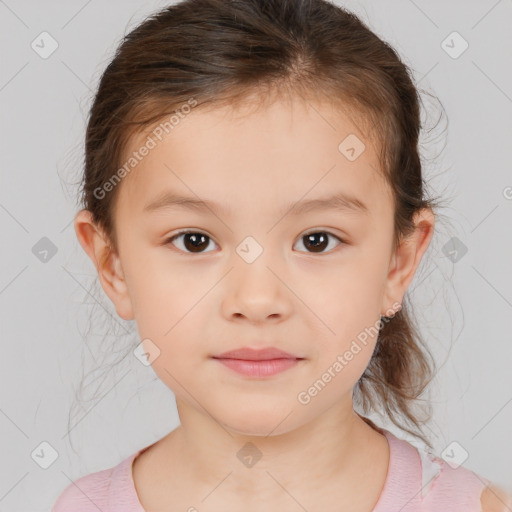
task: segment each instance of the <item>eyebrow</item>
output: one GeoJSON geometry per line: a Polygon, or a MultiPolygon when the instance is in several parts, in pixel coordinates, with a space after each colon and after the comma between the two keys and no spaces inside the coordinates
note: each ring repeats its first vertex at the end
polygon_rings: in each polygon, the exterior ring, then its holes
{"type": "MultiPolygon", "coordinates": [[[[359,213],[368,215],[370,211],[368,206],[358,198],[343,192],[339,192],[324,198],[308,199],[302,199],[298,201],[287,204],[280,212],[280,217],[289,213],[293,215],[299,215],[311,212],[317,210],[324,210],[333,209],[337,211],[359,213]]],[[[216,214],[226,215],[232,210],[210,200],[204,200],[179,194],[172,191],[166,191],[150,202],[143,209],[144,212],[152,212],[166,209],[179,208],[202,212],[211,211],[216,214]]]]}

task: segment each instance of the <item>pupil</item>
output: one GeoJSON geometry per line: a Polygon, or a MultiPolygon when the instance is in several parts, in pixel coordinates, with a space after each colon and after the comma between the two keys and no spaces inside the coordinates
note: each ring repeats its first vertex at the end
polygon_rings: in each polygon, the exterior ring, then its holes
{"type": "MultiPolygon", "coordinates": [[[[188,250],[192,252],[200,252],[208,245],[207,240],[209,237],[199,233],[194,234],[185,234],[185,239],[184,243],[188,250]]],[[[305,236],[306,241],[305,245],[310,247],[313,252],[321,252],[328,246],[328,238],[324,232],[310,234],[305,236]]]]}
{"type": "Polygon", "coordinates": [[[327,245],[327,237],[325,233],[315,233],[305,236],[308,242],[308,244],[311,243],[313,252],[321,252],[327,245]]]}
{"type": "Polygon", "coordinates": [[[184,239],[184,243],[188,250],[192,252],[199,252],[203,249],[208,245],[207,241],[208,237],[202,234],[186,234],[184,239]],[[187,243],[190,239],[191,244],[187,243]]]}

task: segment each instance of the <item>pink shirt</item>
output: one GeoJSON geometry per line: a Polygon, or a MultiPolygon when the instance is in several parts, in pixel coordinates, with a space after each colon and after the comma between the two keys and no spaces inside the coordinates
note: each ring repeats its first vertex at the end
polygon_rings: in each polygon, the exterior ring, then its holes
{"type": "MultiPolygon", "coordinates": [[[[400,439],[387,430],[380,428],[378,430],[386,436],[390,449],[390,458],[386,480],[378,501],[372,512],[449,512],[481,512],[480,497],[483,489],[492,482],[461,466],[454,469],[447,462],[400,439]]],[[[140,512],[145,512],[138,498],[132,475],[132,464],[134,459],[152,445],[149,445],[126,458],[115,467],[99,471],[80,478],[66,487],[53,507],[52,512],[140,512]]]]}

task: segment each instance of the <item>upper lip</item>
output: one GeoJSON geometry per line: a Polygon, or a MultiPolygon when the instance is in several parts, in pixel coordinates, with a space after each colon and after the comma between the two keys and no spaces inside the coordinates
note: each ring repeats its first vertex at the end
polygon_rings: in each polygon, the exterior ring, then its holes
{"type": "Polygon", "coordinates": [[[213,358],[224,359],[256,360],[290,359],[303,359],[274,347],[270,347],[259,349],[253,349],[249,347],[245,347],[234,350],[225,352],[217,356],[213,356],[213,358]]]}

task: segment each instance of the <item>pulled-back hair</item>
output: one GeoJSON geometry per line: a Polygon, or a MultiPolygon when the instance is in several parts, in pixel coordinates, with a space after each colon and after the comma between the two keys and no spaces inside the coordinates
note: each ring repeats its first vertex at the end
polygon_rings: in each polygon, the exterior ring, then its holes
{"type": "MultiPolygon", "coordinates": [[[[110,251],[118,250],[113,212],[122,184],[116,185],[130,171],[128,150],[135,134],[148,133],[165,119],[169,128],[192,110],[247,104],[250,98],[255,106],[263,107],[273,101],[298,96],[307,100],[328,102],[352,119],[366,138],[375,142],[382,172],[391,189],[394,203],[394,248],[414,230],[413,215],[422,209],[438,207],[436,200],[427,197],[419,151],[420,119],[420,98],[409,68],[390,45],[383,41],[354,14],[325,0],[184,0],[151,15],[124,37],[113,58],[101,77],[88,118],[85,146],[85,164],[80,197],[82,207],[90,211],[110,242],[110,251]]],[[[421,337],[406,296],[401,310],[382,324],[371,361],[354,388],[354,401],[365,413],[382,410],[396,426],[432,445],[422,432],[422,423],[414,409],[435,373],[435,361],[421,337]]]]}

